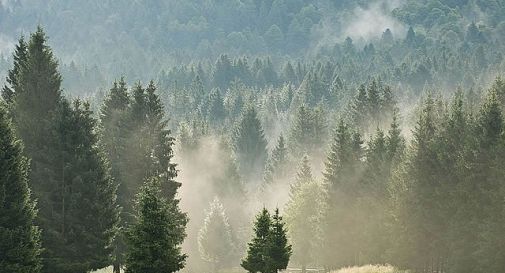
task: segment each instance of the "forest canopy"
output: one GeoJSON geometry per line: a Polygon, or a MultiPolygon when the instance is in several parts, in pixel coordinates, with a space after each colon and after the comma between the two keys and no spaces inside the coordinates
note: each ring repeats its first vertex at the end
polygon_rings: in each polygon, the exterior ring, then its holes
{"type": "Polygon", "coordinates": [[[64,1],[0,0],[0,273],[81,273],[96,272],[156,273],[189,272],[236,273],[319,272],[376,272],[499,273],[505,268],[505,173],[502,166],[505,161],[505,0],[469,0],[274,0],[64,1]]]}

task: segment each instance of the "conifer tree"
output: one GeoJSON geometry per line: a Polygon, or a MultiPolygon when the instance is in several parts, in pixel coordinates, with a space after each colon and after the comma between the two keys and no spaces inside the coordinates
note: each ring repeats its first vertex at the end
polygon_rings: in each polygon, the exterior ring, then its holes
{"type": "Polygon", "coordinates": [[[15,136],[4,106],[0,104],[0,215],[0,271],[14,273],[36,273],[40,272],[42,263],[40,255],[42,250],[40,239],[40,230],[35,224],[35,219],[37,211],[28,184],[29,161],[22,154],[22,144],[15,136]]]}
{"type": "MultiPolygon", "coordinates": [[[[158,177],[163,196],[169,200],[173,200],[181,183],[174,180],[177,174],[176,166],[172,161],[174,139],[169,131],[162,103],[157,93],[156,87],[152,80],[145,89],[138,82],[129,95],[125,83],[122,78],[110,91],[101,110],[101,126],[109,159],[112,163],[112,172],[118,185],[118,199],[122,208],[121,221],[122,230],[134,221],[132,202],[140,187],[139,181],[142,181],[149,177],[154,176],[158,177]]],[[[121,232],[116,243],[114,268],[117,273],[121,265],[124,261],[124,240],[121,232]]]]}
{"type": "Polygon", "coordinates": [[[241,266],[246,270],[251,273],[255,273],[259,272],[264,273],[273,273],[267,270],[267,264],[265,260],[268,254],[267,250],[268,251],[267,247],[269,242],[270,231],[272,222],[270,214],[266,208],[262,208],[264,209],[256,216],[256,220],[254,223],[254,232],[252,241],[248,243],[248,248],[247,255],[241,262],[241,266]]]}
{"type": "Polygon", "coordinates": [[[292,252],[292,246],[288,243],[287,234],[287,229],[285,228],[285,224],[282,217],[279,212],[279,208],[276,208],[274,214],[272,215],[270,233],[268,237],[267,256],[266,260],[267,266],[267,272],[276,273],[280,270],[286,269],[290,259],[292,252]]]}
{"type": "Polygon", "coordinates": [[[471,165],[471,171],[469,175],[476,185],[474,188],[476,196],[474,200],[478,202],[479,206],[474,213],[478,218],[472,220],[477,223],[480,230],[477,246],[479,250],[476,254],[475,259],[478,263],[480,270],[491,272],[496,272],[501,270],[505,264],[505,257],[496,253],[505,253],[505,248],[501,243],[504,234],[505,222],[503,218],[504,210],[502,203],[504,199],[503,188],[503,179],[505,172],[502,167],[505,151],[505,147],[503,138],[504,126],[504,119],[498,98],[497,90],[493,88],[488,93],[479,113],[476,126],[477,134],[477,144],[474,161],[471,165]]]}
{"type": "Polygon", "coordinates": [[[11,104],[14,100],[15,91],[19,89],[19,81],[20,73],[26,64],[27,58],[27,45],[25,41],[23,35],[19,40],[16,46],[15,51],[13,55],[14,62],[13,64],[13,68],[9,70],[6,80],[7,84],[3,86],[2,93],[2,97],[7,104],[11,104]]]}
{"type": "Polygon", "coordinates": [[[162,193],[160,188],[161,184],[157,178],[151,178],[144,183],[137,197],[136,210],[136,221],[128,228],[127,235],[127,242],[128,248],[126,262],[126,273],[171,273],[181,270],[184,266],[187,255],[182,253],[181,244],[186,236],[184,231],[187,220],[187,216],[178,209],[178,200],[170,200],[162,197],[162,193]]]}
{"type": "Polygon", "coordinates": [[[264,168],[267,157],[267,142],[264,136],[262,127],[257,115],[257,113],[254,107],[248,107],[244,112],[236,130],[234,140],[235,151],[239,164],[239,169],[242,176],[247,182],[258,181],[263,173],[264,168]]]}
{"type": "Polygon", "coordinates": [[[353,265],[356,261],[357,247],[355,239],[357,231],[353,228],[356,224],[356,216],[348,211],[354,204],[358,190],[358,178],[362,168],[361,158],[362,154],[362,141],[360,135],[356,132],[353,133],[347,124],[340,120],[335,133],[335,137],[331,146],[325,164],[324,183],[328,193],[327,207],[324,218],[323,231],[325,250],[323,256],[323,264],[330,269],[339,267],[353,265]]]}
{"type": "Polygon", "coordinates": [[[291,184],[290,199],[286,205],[286,220],[289,238],[293,245],[293,261],[297,264],[301,266],[302,272],[306,272],[306,267],[311,264],[315,264],[319,262],[318,253],[321,249],[321,220],[324,203],[324,193],[320,184],[313,179],[308,157],[304,156],[300,165],[296,180],[291,184]]]}
{"type": "Polygon", "coordinates": [[[326,122],[323,110],[320,108],[310,108],[302,104],[298,109],[291,128],[289,142],[290,149],[293,155],[297,157],[301,157],[305,154],[312,155],[316,155],[321,151],[321,147],[323,147],[327,133],[326,126],[326,122]]]}
{"type": "Polygon", "coordinates": [[[26,61],[14,65],[18,70],[15,85],[11,86],[15,94],[10,107],[13,114],[16,131],[25,144],[25,154],[31,159],[32,171],[30,175],[31,186],[40,208],[37,219],[42,231],[42,246],[45,250],[42,254],[43,272],[86,272],[105,266],[110,263],[111,241],[115,234],[115,227],[117,220],[117,209],[115,201],[115,188],[111,183],[107,162],[102,155],[95,132],[95,123],[88,105],[76,100],[73,108],[61,94],[61,76],[58,71],[58,65],[50,47],[46,43],[46,37],[42,28],[38,27],[37,31],[31,35],[26,51],[26,61]],[[95,219],[101,223],[97,225],[89,219],[95,219]]]}
{"type": "Polygon", "coordinates": [[[414,133],[414,137],[408,159],[394,183],[399,190],[393,198],[398,201],[395,213],[397,224],[401,227],[396,236],[400,245],[394,248],[399,252],[394,254],[395,262],[399,265],[422,270],[431,270],[431,260],[445,259],[444,255],[446,247],[443,238],[445,226],[447,221],[441,208],[444,198],[448,197],[443,190],[444,186],[439,173],[440,167],[437,142],[438,127],[435,114],[435,102],[430,94],[423,104],[414,133]]]}
{"type": "Polygon", "coordinates": [[[288,163],[287,154],[287,149],[283,135],[281,134],[278,139],[277,143],[267,163],[265,172],[264,183],[270,184],[280,179],[284,178],[287,174],[288,163]]]}
{"type": "Polygon", "coordinates": [[[202,259],[212,264],[213,271],[217,272],[225,266],[229,265],[233,256],[235,249],[233,241],[232,232],[230,225],[223,206],[216,196],[214,200],[210,205],[210,209],[198,234],[198,245],[200,254],[202,259]]]}

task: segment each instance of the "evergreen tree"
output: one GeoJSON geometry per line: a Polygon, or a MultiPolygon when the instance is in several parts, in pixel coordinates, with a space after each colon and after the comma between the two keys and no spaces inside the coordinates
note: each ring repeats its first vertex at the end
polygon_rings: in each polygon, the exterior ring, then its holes
{"type": "MultiPolygon", "coordinates": [[[[126,208],[131,201],[127,196],[125,184],[125,176],[123,172],[124,168],[123,161],[127,149],[126,140],[128,133],[126,124],[128,123],[127,116],[130,105],[130,99],[124,78],[120,78],[119,82],[114,82],[113,86],[106,97],[100,111],[100,124],[101,138],[104,149],[111,165],[111,174],[117,186],[118,203],[122,208],[126,208]]],[[[114,272],[118,273],[122,264],[124,263],[124,255],[125,247],[124,243],[123,230],[130,217],[129,212],[123,209],[121,212],[121,222],[119,231],[114,242],[114,253],[113,260],[114,272]]]]}
{"type": "Polygon", "coordinates": [[[255,273],[259,272],[264,273],[271,273],[267,268],[267,264],[265,260],[268,254],[267,252],[267,248],[269,240],[271,226],[272,222],[270,214],[266,208],[262,208],[264,209],[256,216],[256,220],[254,224],[254,233],[252,241],[248,243],[248,248],[247,255],[241,262],[241,266],[246,270],[251,273],[255,273]]]}
{"type": "Polygon", "coordinates": [[[298,109],[291,128],[289,142],[292,155],[298,157],[302,157],[305,153],[311,156],[319,154],[321,151],[321,147],[324,147],[325,140],[327,132],[325,116],[323,111],[320,107],[312,109],[302,104],[298,109]]]}
{"type": "Polygon", "coordinates": [[[234,251],[234,246],[231,228],[230,226],[223,206],[217,197],[216,197],[210,205],[210,209],[198,234],[198,245],[201,258],[213,265],[213,271],[217,272],[222,268],[230,264],[234,251]]]}
{"type": "Polygon", "coordinates": [[[306,272],[306,267],[311,264],[313,265],[319,262],[318,252],[321,251],[321,220],[324,203],[324,193],[320,184],[313,179],[308,157],[304,156],[300,165],[296,180],[291,184],[290,199],[286,205],[286,221],[290,240],[293,244],[293,261],[301,266],[302,272],[306,272]]]}
{"type": "Polygon", "coordinates": [[[277,143],[267,163],[265,172],[264,183],[270,184],[283,178],[287,175],[288,162],[287,155],[287,149],[283,135],[281,134],[278,139],[277,143]]]}
{"type": "Polygon", "coordinates": [[[21,273],[39,273],[42,265],[40,255],[42,250],[40,240],[40,232],[35,223],[36,212],[35,203],[32,199],[28,183],[28,176],[29,162],[22,154],[22,144],[14,135],[13,129],[10,123],[3,105],[0,105],[0,174],[0,217],[0,272],[21,273]]]}
{"type": "Polygon", "coordinates": [[[257,116],[256,110],[252,107],[248,107],[242,115],[242,117],[236,129],[234,141],[235,151],[239,164],[239,169],[242,176],[247,182],[257,181],[261,178],[267,157],[267,142],[264,136],[261,124],[257,116]]]}
{"type": "MultiPolygon", "coordinates": [[[[139,182],[149,177],[154,176],[158,177],[163,196],[169,200],[174,199],[180,183],[174,180],[177,174],[176,166],[172,161],[174,140],[168,127],[162,103],[156,91],[156,85],[151,81],[145,89],[138,83],[134,86],[131,95],[127,93],[126,84],[122,78],[119,83],[114,85],[104,103],[101,114],[102,130],[109,159],[112,163],[112,172],[118,184],[118,199],[122,209],[122,229],[134,221],[132,202],[140,187],[139,182]]],[[[114,268],[117,273],[124,260],[124,240],[121,233],[116,243],[114,268]]]]}
{"type": "Polygon", "coordinates": [[[276,208],[274,213],[272,216],[270,233],[268,237],[267,256],[266,260],[267,268],[267,272],[276,273],[287,268],[292,252],[292,246],[288,242],[287,235],[287,231],[285,227],[285,223],[280,215],[278,207],[276,208]]]}
{"type": "Polygon", "coordinates": [[[52,272],[86,272],[99,269],[107,266],[111,263],[112,241],[116,233],[116,229],[119,218],[119,212],[116,202],[116,188],[110,176],[108,164],[103,153],[100,149],[96,132],[96,121],[88,103],[75,100],[71,109],[65,100],[62,104],[62,115],[59,121],[64,150],[63,159],[65,163],[63,182],[61,191],[64,196],[61,205],[63,219],[60,233],[54,238],[58,242],[49,242],[57,247],[48,250],[51,260],[45,267],[52,272]]]}
{"type": "Polygon", "coordinates": [[[446,247],[443,238],[447,220],[444,216],[442,206],[444,198],[448,197],[443,190],[444,186],[440,176],[440,163],[437,154],[437,135],[438,129],[435,110],[435,103],[430,94],[424,103],[414,133],[414,137],[409,157],[397,178],[396,186],[399,191],[393,199],[399,199],[395,214],[402,229],[396,234],[399,245],[396,249],[400,252],[394,254],[397,264],[411,268],[418,268],[422,270],[433,270],[431,261],[435,260],[444,259],[446,247]]]}
{"type": "Polygon", "coordinates": [[[177,200],[168,200],[162,197],[160,181],[156,178],[152,178],[146,181],[137,197],[136,210],[136,222],[130,226],[127,232],[127,242],[128,248],[126,262],[126,273],[170,273],[178,271],[184,267],[187,256],[183,254],[180,245],[183,241],[185,236],[185,226],[187,222],[187,216],[179,210],[177,200]]]}
{"type": "Polygon", "coordinates": [[[46,37],[42,28],[38,27],[37,31],[31,35],[27,48],[25,64],[18,66],[19,72],[16,85],[12,86],[15,94],[11,107],[17,132],[26,145],[25,154],[32,159],[32,171],[30,175],[31,186],[40,208],[37,220],[42,229],[43,272],[85,272],[102,267],[110,263],[110,242],[114,235],[117,218],[117,209],[115,203],[115,189],[111,183],[106,162],[103,158],[98,147],[98,139],[95,133],[95,123],[88,105],[83,106],[78,100],[73,108],[69,104],[61,95],[61,76],[58,71],[58,65],[49,46],[46,45],[46,37]],[[101,222],[99,226],[89,219],[96,219],[101,222]]]}
{"type": "Polygon", "coordinates": [[[353,208],[358,190],[358,178],[361,172],[362,166],[361,160],[362,152],[362,141],[359,134],[350,130],[349,126],[340,120],[335,133],[335,137],[331,146],[325,164],[324,183],[328,193],[327,207],[324,218],[323,229],[324,242],[325,250],[323,256],[323,262],[329,269],[352,265],[357,262],[357,246],[356,241],[352,238],[356,238],[356,216],[348,211],[353,208]]]}
{"type": "Polygon", "coordinates": [[[13,68],[9,70],[7,76],[6,80],[7,84],[3,86],[2,93],[2,97],[7,104],[11,104],[14,100],[15,90],[19,90],[19,81],[20,73],[26,64],[27,58],[27,45],[25,41],[23,35],[19,40],[16,46],[15,51],[13,55],[14,62],[13,64],[13,68]]]}

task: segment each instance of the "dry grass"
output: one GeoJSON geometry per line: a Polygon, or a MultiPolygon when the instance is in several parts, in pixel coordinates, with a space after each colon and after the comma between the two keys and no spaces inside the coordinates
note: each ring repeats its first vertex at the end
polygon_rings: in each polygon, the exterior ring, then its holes
{"type": "Polygon", "coordinates": [[[333,273],[409,273],[406,271],[399,270],[390,265],[364,265],[366,266],[354,267],[349,267],[340,269],[336,271],[331,272],[333,273]]]}

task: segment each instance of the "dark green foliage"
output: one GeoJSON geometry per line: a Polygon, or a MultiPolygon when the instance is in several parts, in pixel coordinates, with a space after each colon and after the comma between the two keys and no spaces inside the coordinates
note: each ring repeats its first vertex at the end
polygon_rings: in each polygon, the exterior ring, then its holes
{"type": "Polygon", "coordinates": [[[4,106],[0,104],[0,215],[0,272],[19,273],[35,273],[40,272],[42,265],[40,255],[42,250],[40,239],[40,230],[35,224],[35,219],[37,212],[28,184],[29,161],[22,154],[22,144],[15,136],[6,111],[4,106]]]}
{"type": "Polygon", "coordinates": [[[278,207],[276,208],[274,214],[272,215],[272,219],[267,250],[267,272],[271,272],[275,273],[287,268],[292,252],[292,246],[288,244],[287,234],[286,236],[287,231],[285,227],[285,223],[280,215],[278,207]]]}
{"type": "Polygon", "coordinates": [[[254,224],[254,236],[252,240],[248,245],[247,256],[241,261],[241,266],[249,272],[274,273],[286,268],[291,254],[291,246],[287,243],[286,231],[282,217],[280,217],[278,209],[276,209],[275,214],[271,216],[267,209],[264,208],[256,217],[256,220],[254,224]]]}
{"type": "Polygon", "coordinates": [[[234,142],[235,153],[239,163],[239,170],[242,176],[248,182],[257,180],[261,178],[267,157],[267,142],[264,136],[262,127],[257,115],[257,113],[254,107],[248,107],[243,113],[240,121],[235,131],[234,142]]]}
{"type": "MultiPolygon", "coordinates": [[[[106,98],[101,110],[101,126],[105,149],[112,166],[112,173],[118,186],[118,202],[122,208],[122,230],[133,221],[133,211],[132,202],[140,187],[139,182],[156,175],[164,197],[171,201],[174,197],[181,183],[175,181],[176,171],[176,165],[172,162],[173,152],[172,148],[174,140],[167,128],[167,122],[164,116],[163,106],[156,92],[156,87],[152,81],[145,89],[140,84],[136,84],[129,95],[123,78],[118,83],[114,83],[113,87],[106,98]]],[[[117,266],[123,263],[124,243],[122,232],[115,243],[115,262],[117,266]]]]}
{"type": "Polygon", "coordinates": [[[10,106],[18,134],[25,144],[25,154],[31,159],[32,165],[30,181],[40,209],[37,221],[42,228],[43,266],[43,272],[85,272],[104,267],[110,263],[111,241],[115,234],[118,212],[115,201],[115,188],[109,175],[108,163],[104,158],[98,145],[98,138],[95,132],[95,122],[88,104],[76,100],[73,107],[61,95],[61,77],[57,69],[57,63],[50,48],[46,44],[46,36],[40,27],[32,34],[27,47],[26,58],[22,65],[14,63],[18,66],[17,82],[13,85],[14,95],[10,106]],[[99,221],[99,226],[93,221],[99,221]]]}
{"type": "Polygon", "coordinates": [[[102,268],[110,264],[112,249],[112,241],[116,233],[116,227],[119,220],[119,210],[116,204],[116,188],[110,176],[107,161],[98,144],[98,137],[95,132],[96,122],[87,103],[76,100],[71,108],[65,100],[62,104],[62,112],[59,129],[63,134],[62,138],[65,149],[62,160],[65,164],[61,192],[63,196],[61,203],[62,216],[61,229],[58,234],[46,235],[45,239],[56,240],[52,242],[47,242],[50,261],[45,267],[53,272],[85,272],[102,268]],[[54,250],[48,247],[54,245],[54,250]]]}
{"type": "Polygon", "coordinates": [[[184,267],[187,256],[182,254],[181,245],[185,237],[185,227],[188,220],[186,215],[179,210],[178,205],[178,200],[172,200],[164,198],[160,189],[161,183],[156,177],[146,180],[138,195],[135,212],[136,218],[135,222],[129,227],[126,235],[128,248],[126,262],[126,273],[170,273],[178,271],[184,267]]]}

